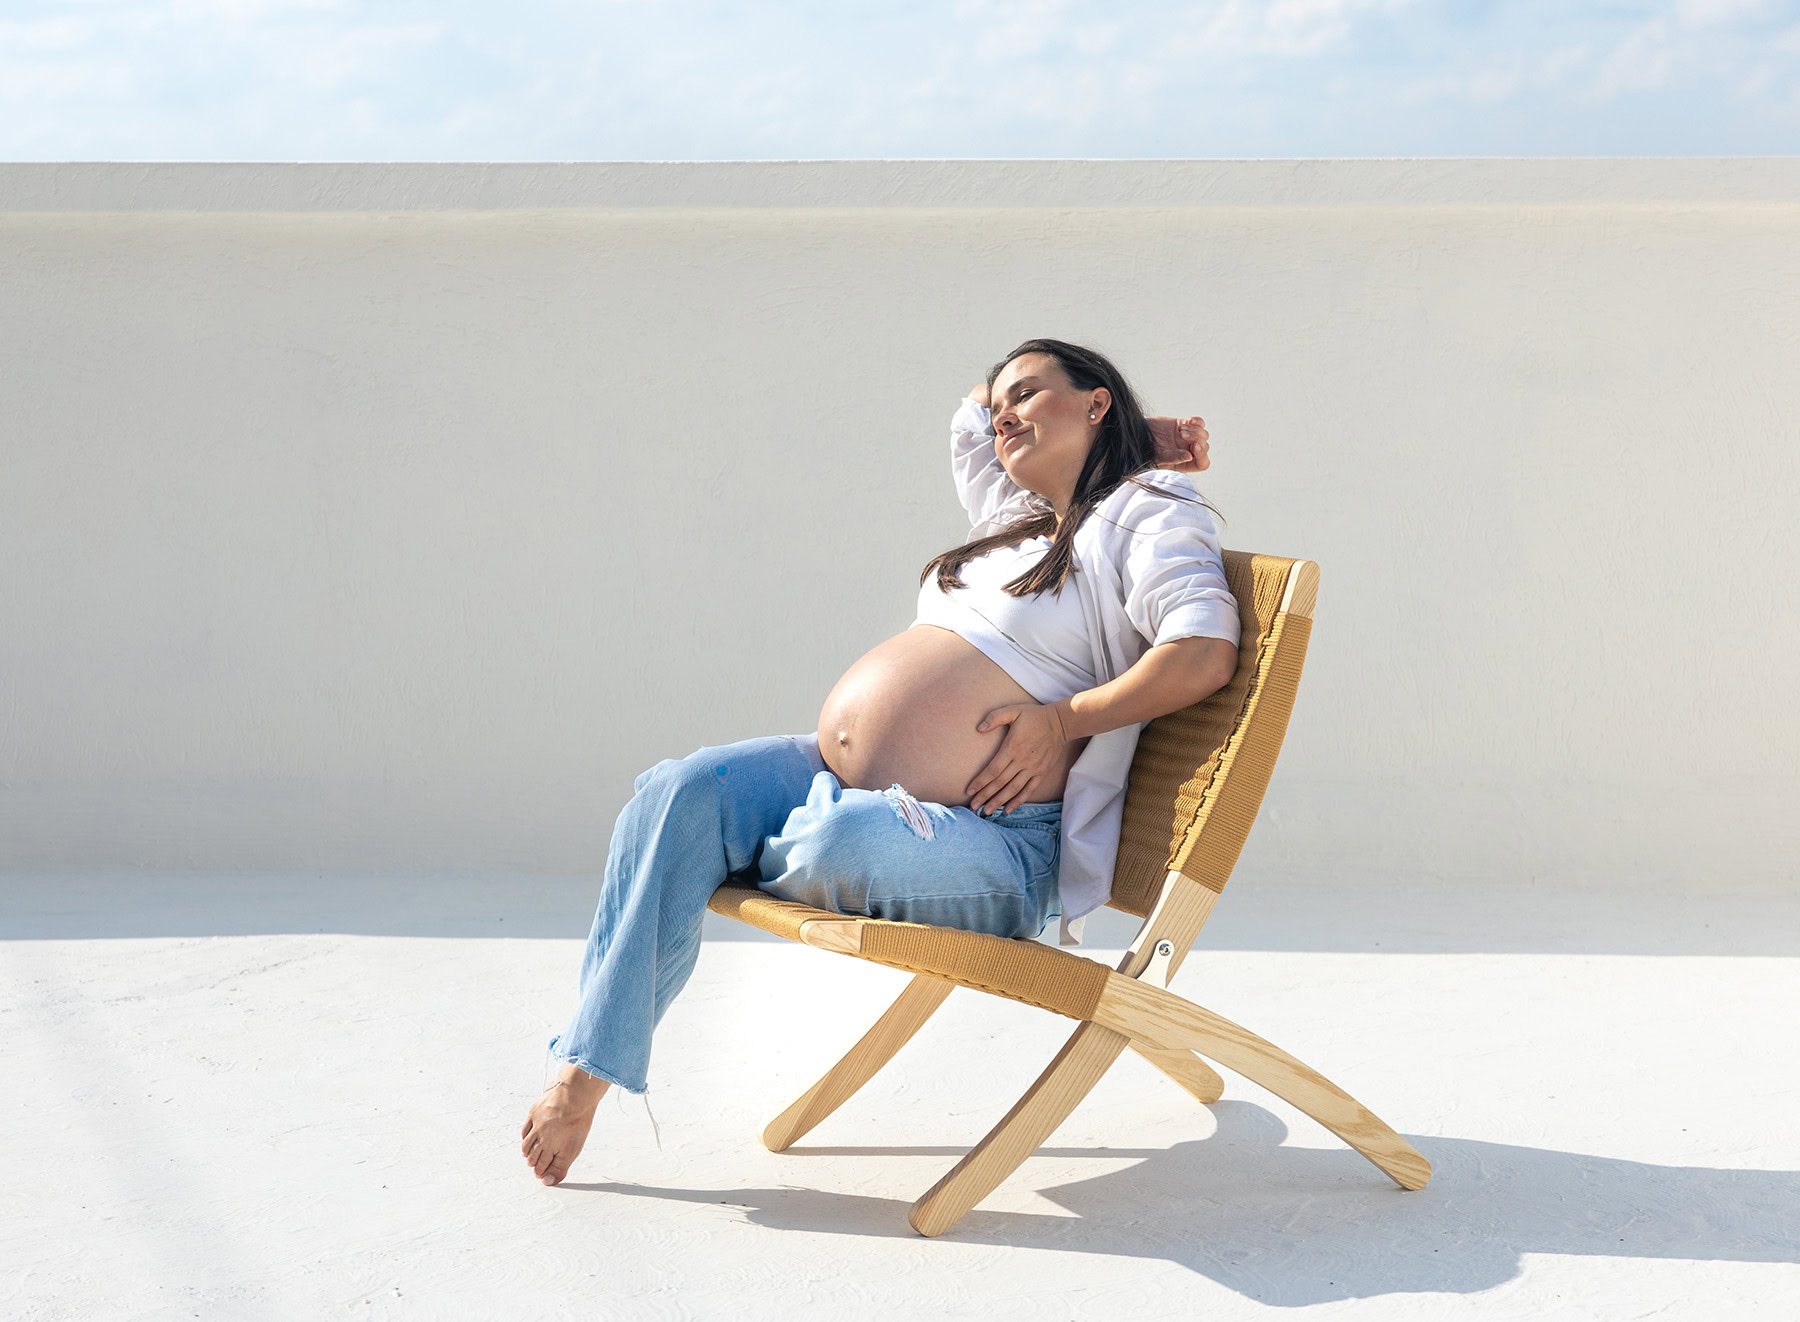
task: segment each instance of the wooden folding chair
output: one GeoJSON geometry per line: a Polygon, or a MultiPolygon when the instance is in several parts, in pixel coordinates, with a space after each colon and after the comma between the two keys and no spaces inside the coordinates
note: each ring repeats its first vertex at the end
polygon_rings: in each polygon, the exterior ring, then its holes
{"type": "Polygon", "coordinates": [[[916,975],[886,1013],[837,1065],[764,1130],[763,1143],[782,1152],[840,1106],[905,1044],[958,984],[1050,1010],[1078,1021],[1078,1027],[1047,1068],[992,1130],[910,1208],[909,1223],[922,1235],[947,1231],[1045,1141],[1128,1046],[1144,1056],[1202,1104],[1219,1100],[1224,1082],[1200,1057],[1225,1065],[1282,1098],[1332,1131],[1405,1189],[1420,1189],[1431,1175],[1429,1163],[1391,1128],[1327,1079],[1265,1040],[1167,989],[1218,899],[1256,816],[1283,740],[1307,649],[1319,580],[1314,562],[1226,550],[1223,560],[1243,626],[1238,671],[1230,683],[1200,703],[1151,721],[1141,733],[1130,776],[1110,906],[1147,919],[1115,969],[1049,944],[921,924],[847,916],[775,898],[751,885],[728,881],[709,900],[711,910],[810,946],[910,971],[916,975]]]}

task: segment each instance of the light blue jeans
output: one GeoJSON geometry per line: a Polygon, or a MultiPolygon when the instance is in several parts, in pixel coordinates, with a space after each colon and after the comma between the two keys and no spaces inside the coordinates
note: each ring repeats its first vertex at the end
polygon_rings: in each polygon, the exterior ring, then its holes
{"type": "Polygon", "coordinates": [[[697,963],[704,911],[714,890],[728,879],[752,882],[771,895],[846,914],[962,928],[1009,937],[1036,938],[1061,912],[1057,892],[1061,801],[1030,803],[985,817],[969,809],[916,800],[897,785],[882,792],[844,787],[821,759],[816,734],[758,737],[661,761],[636,778],[634,795],[618,816],[611,839],[601,894],[581,965],[578,1005],[563,1031],[549,1042],[550,1055],[635,1094],[645,1092],[652,1034],[697,963]]]}

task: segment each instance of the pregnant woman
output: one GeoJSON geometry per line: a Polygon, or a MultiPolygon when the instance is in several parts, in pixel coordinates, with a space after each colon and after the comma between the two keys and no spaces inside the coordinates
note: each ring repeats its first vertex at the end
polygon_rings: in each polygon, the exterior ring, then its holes
{"type": "Polygon", "coordinates": [[[1120,372],[1100,354],[1056,339],[1030,339],[1016,348],[969,395],[952,419],[952,465],[973,538],[924,566],[914,624],[857,660],[826,696],[815,733],[754,738],[661,761],[641,774],[613,829],[598,908],[583,957],[576,1010],[549,1046],[561,1075],[530,1108],[520,1135],[525,1159],[544,1184],[560,1184],[585,1143],[599,1100],[612,1084],[644,1093],[652,1034],[696,965],[706,901],[728,877],[824,910],[1033,939],[1060,916],[1062,945],[1078,944],[1085,915],[1108,899],[1131,754],[1143,723],[1196,702],[1230,681],[1238,664],[1239,612],[1225,579],[1216,526],[1186,473],[1208,466],[1203,419],[1146,418],[1120,372]]]}

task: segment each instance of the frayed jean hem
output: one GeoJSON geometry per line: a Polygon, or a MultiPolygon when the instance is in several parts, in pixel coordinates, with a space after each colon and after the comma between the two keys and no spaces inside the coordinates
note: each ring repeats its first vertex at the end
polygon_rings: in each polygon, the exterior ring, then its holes
{"type": "Polygon", "coordinates": [[[635,1095],[644,1095],[647,1091],[647,1081],[643,1084],[635,1087],[619,1079],[609,1072],[600,1068],[584,1057],[572,1054],[564,1055],[557,1052],[554,1044],[557,1039],[553,1039],[548,1049],[549,1056],[560,1063],[573,1065],[591,1075],[635,1095]]]}

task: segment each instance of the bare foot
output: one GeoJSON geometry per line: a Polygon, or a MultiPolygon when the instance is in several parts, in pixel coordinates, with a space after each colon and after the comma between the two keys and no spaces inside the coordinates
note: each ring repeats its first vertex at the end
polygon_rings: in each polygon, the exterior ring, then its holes
{"type": "Polygon", "coordinates": [[[548,1087],[531,1107],[521,1132],[521,1151],[541,1182],[551,1186],[560,1183],[581,1151],[593,1121],[599,1101],[610,1086],[610,1082],[590,1075],[573,1064],[564,1064],[559,1080],[548,1087]]]}

